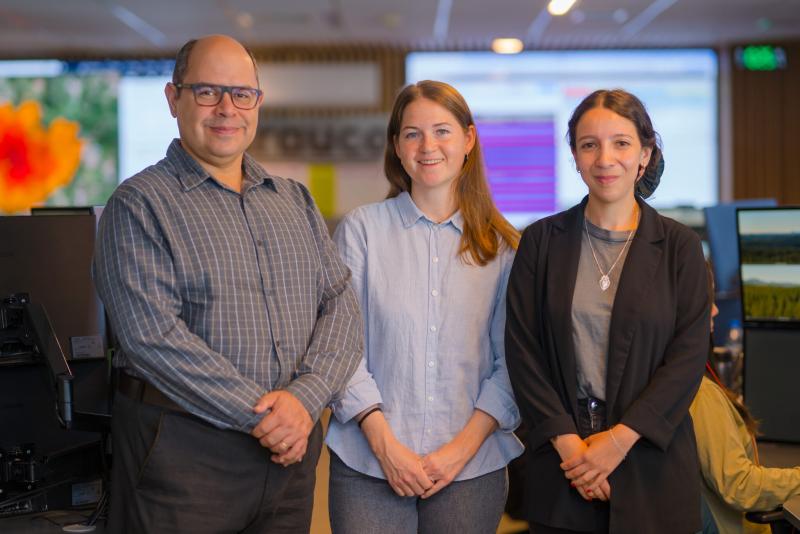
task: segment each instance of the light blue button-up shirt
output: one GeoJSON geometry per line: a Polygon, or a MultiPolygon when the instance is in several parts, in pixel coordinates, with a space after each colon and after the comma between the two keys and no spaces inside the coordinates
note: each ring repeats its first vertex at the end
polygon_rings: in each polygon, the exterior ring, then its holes
{"type": "Polygon", "coordinates": [[[510,386],[504,355],[505,292],[514,252],[505,249],[487,266],[468,265],[458,255],[463,224],[460,212],[440,224],[432,222],[419,210],[406,192],[397,197],[356,209],[340,222],[333,237],[344,260],[352,271],[352,283],[360,303],[365,323],[365,357],[346,388],[332,404],[333,413],[326,441],[329,447],[352,469],[374,477],[386,478],[353,416],[378,403],[398,440],[421,456],[433,452],[454,438],[464,427],[476,408],[494,417],[500,426],[485,442],[455,480],[466,480],[500,469],[524,450],[513,431],[521,421],[510,386]]]}

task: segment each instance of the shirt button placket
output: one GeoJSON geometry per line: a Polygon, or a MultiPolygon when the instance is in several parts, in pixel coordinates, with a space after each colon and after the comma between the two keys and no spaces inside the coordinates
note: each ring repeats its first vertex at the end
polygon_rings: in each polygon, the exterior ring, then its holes
{"type": "Polygon", "coordinates": [[[434,403],[436,396],[436,361],[438,354],[438,334],[439,306],[441,289],[441,281],[439,273],[439,265],[438,242],[440,227],[431,223],[429,237],[429,273],[428,324],[428,331],[426,347],[425,414],[424,423],[424,435],[423,442],[427,441],[427,437],[431,436],[434,423],[433,416],[435,409],[434,403]]]}

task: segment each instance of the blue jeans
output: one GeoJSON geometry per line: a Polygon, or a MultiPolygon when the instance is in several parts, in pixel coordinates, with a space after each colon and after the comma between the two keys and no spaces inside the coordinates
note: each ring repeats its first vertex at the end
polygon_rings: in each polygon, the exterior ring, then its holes
{"type": "Polygon", "coordinates": [[[368,534],[372,533],[393,534],[495,534],[503,512],[508,488],[507,472],[505,468],[468,480],[453,482],[428,499],[421,499],[417,497],[399,497],[391,488],[386,480],[365,475],[347,466],[331,451],[329,493],[329,511],[333,534],[368,534]]]}

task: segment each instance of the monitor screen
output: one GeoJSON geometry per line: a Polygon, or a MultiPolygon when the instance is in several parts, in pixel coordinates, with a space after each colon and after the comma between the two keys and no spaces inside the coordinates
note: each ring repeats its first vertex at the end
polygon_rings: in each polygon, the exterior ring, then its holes
{"type": "Polygon", "coordinates": [[[718,70],[716,53],[709,49],[674,49],[670,50],[537,51],[511,55],[500,55],[488,52],[420,52],[408,54],[406,65],[406,79],[408,83],[429,79],[450,83],[464,95],[473,113],[485,154],[488,175],[495,202],[506,217],[518,227],[577,203],[586,193],[586,188],[576,170],[566,138],[568,119],[580,100],[596,89],[624,88],[638,96],[645,104],[662,139],[666,166],[661,184],[651,199],[651,204],[659,208],[681,206],[703,207],[715,204],[718,199],[718,147],[717,118],[718,70]]]}
{"type": "Polygon", "coordinates": [[[163,88],[171,78],[174,60],[106,60],[102,61],[10,60],[0,62],[0,105],[11,104],[16,110],[25,102],[35,102],[40,110],[42,127],[46,129],[57,117],[78,125],[78,137],[81,141],[79,166],[71,182],[50,195],[45,204],[49,206],[80,206],[103,205],[119,182],[162,158],[169,143],[178,133],[175,121],[168,112],[163,88]]]}
{"type": "Polygon", "coordinates": [[[734,298],[738,299],[740,287],[739,274],[739,256],[736,213],[737,208],[754,207],[773,207],[777,205],[776,199],[764,199],[740,200],[704,208],[705,216],[706,233],[709,243],[711,260],[714,270],[716,295],[717,299],[734,298]]]}
{"type": "Polygon", "coordinates": [[[0,300],[13,294],[28,293],[31,302],[44,305],[63,352],[69,358],[102,358],[108,345],[104,309],[97,295],[91,275],[91,266],[96,233],[97,215],[85,214],[28,216],[0,216],[0,300]]]}
{"type": "Polygon", "coordinates": [[[745,322],[749,324],[774,324],[795,326],[800,324],[800,208],[742,208],[737,211],[740,263],[740,276],[742,288],[743,311],[745,322]]]}

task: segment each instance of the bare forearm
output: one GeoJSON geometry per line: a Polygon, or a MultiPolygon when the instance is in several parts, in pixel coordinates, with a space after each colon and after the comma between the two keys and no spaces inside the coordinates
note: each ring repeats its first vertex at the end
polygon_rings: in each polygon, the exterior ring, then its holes
{"type": "Polygon", "coordinates": [[[641,438],[640,434],[625,424],[620,423],[609,429],[613,441],[616,447],[618,447],[623,455],[627,455],[627,454],[637,441],[641,438]]]}
{"type": "Polygon", "coordinates": [[[372,451],[378,459],[386,458],[385,457],[388,446],[392,444],[396,439],[384,415],[380,410],[372,413],[362,421],[361,429],[372,451]]]}
{"type": "Polygon", "coordinates": [[[584,441],[580,438],[578,434],[564,434],[553,437],[549,440],[558,453],[562,460],[567,460],[572,458],[584,451],[587,447],[584,441]]]}
{"type": "Polygon", "coordinates": [[[469,458],[475,455],[483,443],[498,427],[497,421],[491,416],[482,410],[476,409],[464,427],[452,440],[453,444],[456,444],[469,454],[469,458]]]}

